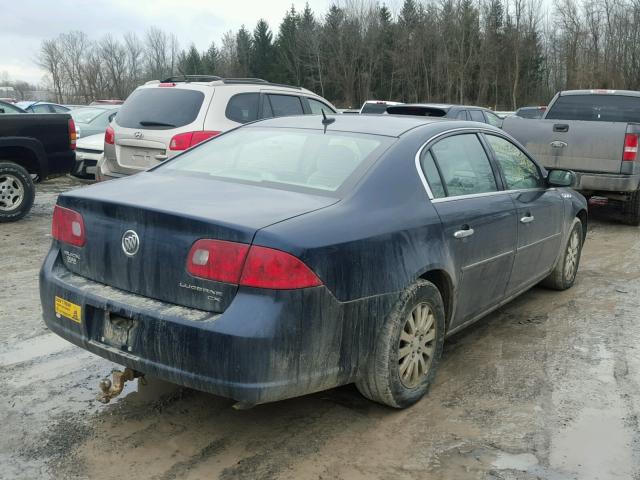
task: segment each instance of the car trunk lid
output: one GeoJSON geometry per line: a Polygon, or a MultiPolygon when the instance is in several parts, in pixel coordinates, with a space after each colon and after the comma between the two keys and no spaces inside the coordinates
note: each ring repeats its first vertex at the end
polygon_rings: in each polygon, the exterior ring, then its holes
{"type": "Polygon", "coordinates": [[[61,195],[58,204],[78,212],[83,216],[86,234],[86,245],[80,249],[65,244],[61,246],[63,260],[68,269],[75,273],[109,286],[155,299],[180,305],[215,312],[223,312],[236,294],[238,286],[194,277],[186,271],[187,255],[197,239],[206,238],[250,244],[256,231],[272,224],[334,204],[338,198],[254,186],[203,178],[182,177],[178,178],[162,174],[142,173],[133,177],[97,185],[61,195]],[[123,243],[124,233],[134,231],[139,239],[139,250],[133,255],[127,255],[123,243]]]}

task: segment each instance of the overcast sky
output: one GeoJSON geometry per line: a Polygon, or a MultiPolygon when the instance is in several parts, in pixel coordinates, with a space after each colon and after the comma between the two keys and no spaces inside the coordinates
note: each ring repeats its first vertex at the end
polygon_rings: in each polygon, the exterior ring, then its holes
{"type": "MultiPolygon", "coordinates": [[[[237,30],[244,23],[251,31],[260,18],[266,19],[275,35],[286,10],[293,4],[300,10],[304,8],[305,1],[278,0],[80,0],[0,0],[0,75],[5,71],[12,80],[24,80],[35,83],[41,82],[44,73],[37,65],[36,61],[41,41],[72,30],[82,30],[95,40],[108,32],[117,35],[132,31],[142,36],[147,27],[156,26],[176,34],[182,48],[194,43],[202,51],[214,40],[219,45],[223,34],[229,30],[237,30]]],[[[316,15],[325,13],[330,4],[330,0],[307,0],[316,15]]]]}

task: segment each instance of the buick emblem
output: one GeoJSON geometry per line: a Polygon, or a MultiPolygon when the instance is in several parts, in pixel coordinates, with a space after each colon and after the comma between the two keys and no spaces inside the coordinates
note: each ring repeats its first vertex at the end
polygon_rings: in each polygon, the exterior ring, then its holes
{"type": "Polygon", "coordinates": [[[123,234],[122,241],[122,248],[125,254],[130,257],[134,256],[138,252],[140,244],[139,238],[136,232],[132,230],[128,230],[123,234]]]}
{"type": "Polygon", "coordinates": [[[135,133],[134,131],[134,136],[136,139],[140,139],[143,138],[143,132],[141,131],[136,131],[135,133]]]}

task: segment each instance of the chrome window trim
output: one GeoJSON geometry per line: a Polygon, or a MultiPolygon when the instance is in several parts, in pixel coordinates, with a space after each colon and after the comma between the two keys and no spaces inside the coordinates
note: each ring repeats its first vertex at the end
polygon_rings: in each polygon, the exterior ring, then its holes
{"type": "MultiPolygon", "coordinates": [[[[416,153],[414,162],[419,177],[428,197],[432,203],[441,203],[451,201],[515,193],[523,193],[533,191],[543,191],[548,190],[543,187],[538,187],[527,189],[501,190],[472,194],[435,198],[424,173],[421,167],[420,160],[422,154],[424,150],[431,146],[431,144],[440,137],[459,132],[480,133],[492,134],[503,138],[509,141],[512,141],[502,132],[487,128],[469,127],[465,127],[448,130],[437,134],[431,137],[425,142],[421,146],[416,153]]],[[[531,160],[529,156],[525,155],[531,160]]]]}

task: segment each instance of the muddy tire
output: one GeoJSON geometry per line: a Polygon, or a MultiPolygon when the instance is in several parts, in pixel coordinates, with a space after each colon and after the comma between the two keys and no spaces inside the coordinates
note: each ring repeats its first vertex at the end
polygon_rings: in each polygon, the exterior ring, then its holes
{"type": "Polygon", "coordinates": [[[541,282],[541,285],[556,290],[565,290],[573,286],[578,271],[584,236],[582,223],[579,218],[575,218],[573,222],[561,256],[551,274],[541,282]]]}
{"type": "Polygon", "coordinates": [[[624,202],[622,209],[622,222],[629,225],[636,226],[640,226],[640,190],[633,193],[630,197],[628,201],[624,202]]]}
{"type": "Polygon", "coordinates": [[[419,280],[404,293],[383,325],[360,379],[355,383],[362,395],[373,401],[396,408],[405,408],[417,402],[427,393],[430,385],[434,379],[442,353],[444,340],[445,318],[442,297],[436,286],[429,281],[419,280]]]}
{"type": "Polygon", "coordinates": [[[12,162],[0,162],[0,222],[10,222],[19,220],[27,214],[32,207],[35,196],[35,185],[29,173],[21,166],[12,162]]]}

